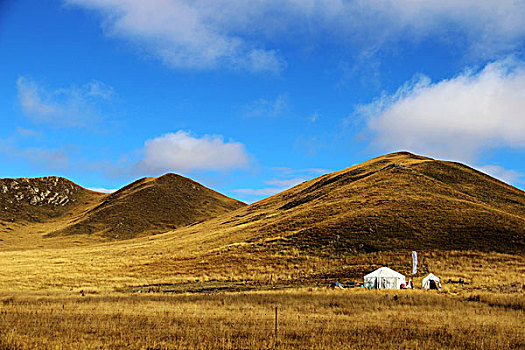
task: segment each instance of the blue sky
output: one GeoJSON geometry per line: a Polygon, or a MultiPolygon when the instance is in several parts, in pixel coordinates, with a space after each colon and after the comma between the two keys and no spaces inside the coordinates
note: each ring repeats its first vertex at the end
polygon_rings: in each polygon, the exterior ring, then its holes
{"type": "Polygon", "coordinates": [[[162,0],[20,0],[0,2],[0,162],[0,177],[64,176],[85,187],[112,190],[141,177],[173,172],[188,176],[218,191],[247,202],[252,202],[327,172],[339,170],[385,153],[401,150],[466,163],[523,189],[525,174],[525,1],[361,0],[202,1],[162,0]]]}

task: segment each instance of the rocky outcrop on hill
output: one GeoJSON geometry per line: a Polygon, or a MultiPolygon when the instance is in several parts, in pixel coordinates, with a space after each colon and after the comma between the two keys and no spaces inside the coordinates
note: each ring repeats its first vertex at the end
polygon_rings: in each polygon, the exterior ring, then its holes
{"type": "Polygon", "coordinates": [[[53,176],[48,177],[32,178],[0,179],[0,219],[11,222],[20,221],[40,222],[48,218],[57,217],[74,208],[87,196],[92,197],[92,196],[99,197],[104,195],[87,190],[64,178],[53,176]]]}
{"type": "Polygon", "coordinates": [[[65,179],[57,177],[43,177],[32,179],[25,178],[17,179],[0,179],[0,195],[4,201],[4,207],[10,204],[14,204],[17,202],[25,202],[31,205],[41,205],[64,206],[76,200],[75,195],[81,188],[65,179]]]}

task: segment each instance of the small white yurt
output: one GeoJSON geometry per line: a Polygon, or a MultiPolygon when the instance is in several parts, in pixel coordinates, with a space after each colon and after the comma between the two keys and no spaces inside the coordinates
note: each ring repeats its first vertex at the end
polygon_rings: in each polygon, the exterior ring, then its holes
{"type": "Polygon", "coordinates": [[[405,276],[387,267],[382,267],[364,276],[364,288],[389,289],[400,289],[401,285],[406,283],[405,276]]]}
{"type": "Polygon", "coordinates": [[[434,274],[430,273],[429,275],[425,277],[422,281],[422,289],[431,289],[440,290],[441,286],[440,279],[436,276],[434,274]]]}

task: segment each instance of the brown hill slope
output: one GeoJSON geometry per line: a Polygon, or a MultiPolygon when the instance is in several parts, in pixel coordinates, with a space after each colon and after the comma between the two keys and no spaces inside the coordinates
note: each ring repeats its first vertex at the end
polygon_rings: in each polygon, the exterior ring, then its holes
{"type": "Polygon", "coordinates": [[[105,197],[103,201],[95,207],[79,216],[66,227],[49,235],[50,236],[80,234],[91,234],[95,233],[109,238],[120,239],[132,238],[138,235],[165,232],[179,227],[198,222],[223,214],[241,207],[246,204],[225,196],[201,185],[187,178],[174,174],[167,174],[157,178],[142,178],[105,197]]]}
{"type": "MultiPolygon", "coordinates": [[[[158,178],[143,178],[111,194],[105,194],[87,190],[64,178],[56,177],[9,179],[0,179],[0,241],[5,249],[35,246],[47,246],[50,241],[43,238],[83,235],[84,239],[73,238],[69,243],[79,244],[83,242],[98,241],[102,238],[125,239],[140,235],[164,232],[183,226],[199,222],[229,212],[246,204],[224,196],[182,176],[171,174],[167,174],[158,178]]],[[[61,239],[58,245],[67,244],[67,240],[61,239]]]]}
{"type": "Polygon", "coordinates": [[[226,249],[224,244],[252,251],[268,250],[277,251],[294,247],[305,251],[330,254],[350,254],[382,250],[417,249],[461,249],[509,252],[525,252],[525,193],[520,190],[462,164],[423,157],[406,152],[399,152],[379,157],[341,171],[325,175],[211,221],[177,232],[178,236],[201,234],[205,236],[204,240],[218,249],[226,249]]]}

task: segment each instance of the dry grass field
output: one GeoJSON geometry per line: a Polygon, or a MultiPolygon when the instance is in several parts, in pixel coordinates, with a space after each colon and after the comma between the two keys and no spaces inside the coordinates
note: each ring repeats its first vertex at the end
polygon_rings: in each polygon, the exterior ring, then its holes
{"type": "Polygon", "coordinates": [[[28,295],[3,296],[0,306],[0,348],[7,349],[275,349],[299,348],[304,349],[366,348],[381,349],[397,348],[498,349],[522,349],[525,345],[523,298],[519,304],[512,295],[492,295],[490,301],[480,297],[459,297],[435,292],[403,291],[333,290],[311,288],[280,291],[168,295],[148,294],[92,296],[48,296],[28,295]],[[277,308],[277,334],[275,334],[275,308],[277,308]]]}
{"type": "Polygon", "coordinates": [[[210,252],[198,254],[166,248],[169,241],[141,239],[130,245],[119,242],[63,249],[8,251],[0,254],[0,349],[172,349],[327,348],[386,348],[519,349],[525,347],[525,260],[524,256],[495,253],[458,251],[420,252],[420,272],[413,280],[418,287],[426,269],[443,278],[442,292],[417,290],[375,291],[354,288],[332,290],[326,287],[330,281],[362,281],[362,275],[381,265],[388,265],[407,274],[410,264],[410,252],[388,252],[364,254],[345,258],[324,258],[288,251],[280,255],[247,253],[241,250],[216,253],[210,252]],[[278,331],[275,335],[275,306],[278,310],[278,331]],[[460,279],[469,284],[447,283],[448,279],[456,281],[460,279]]]}

